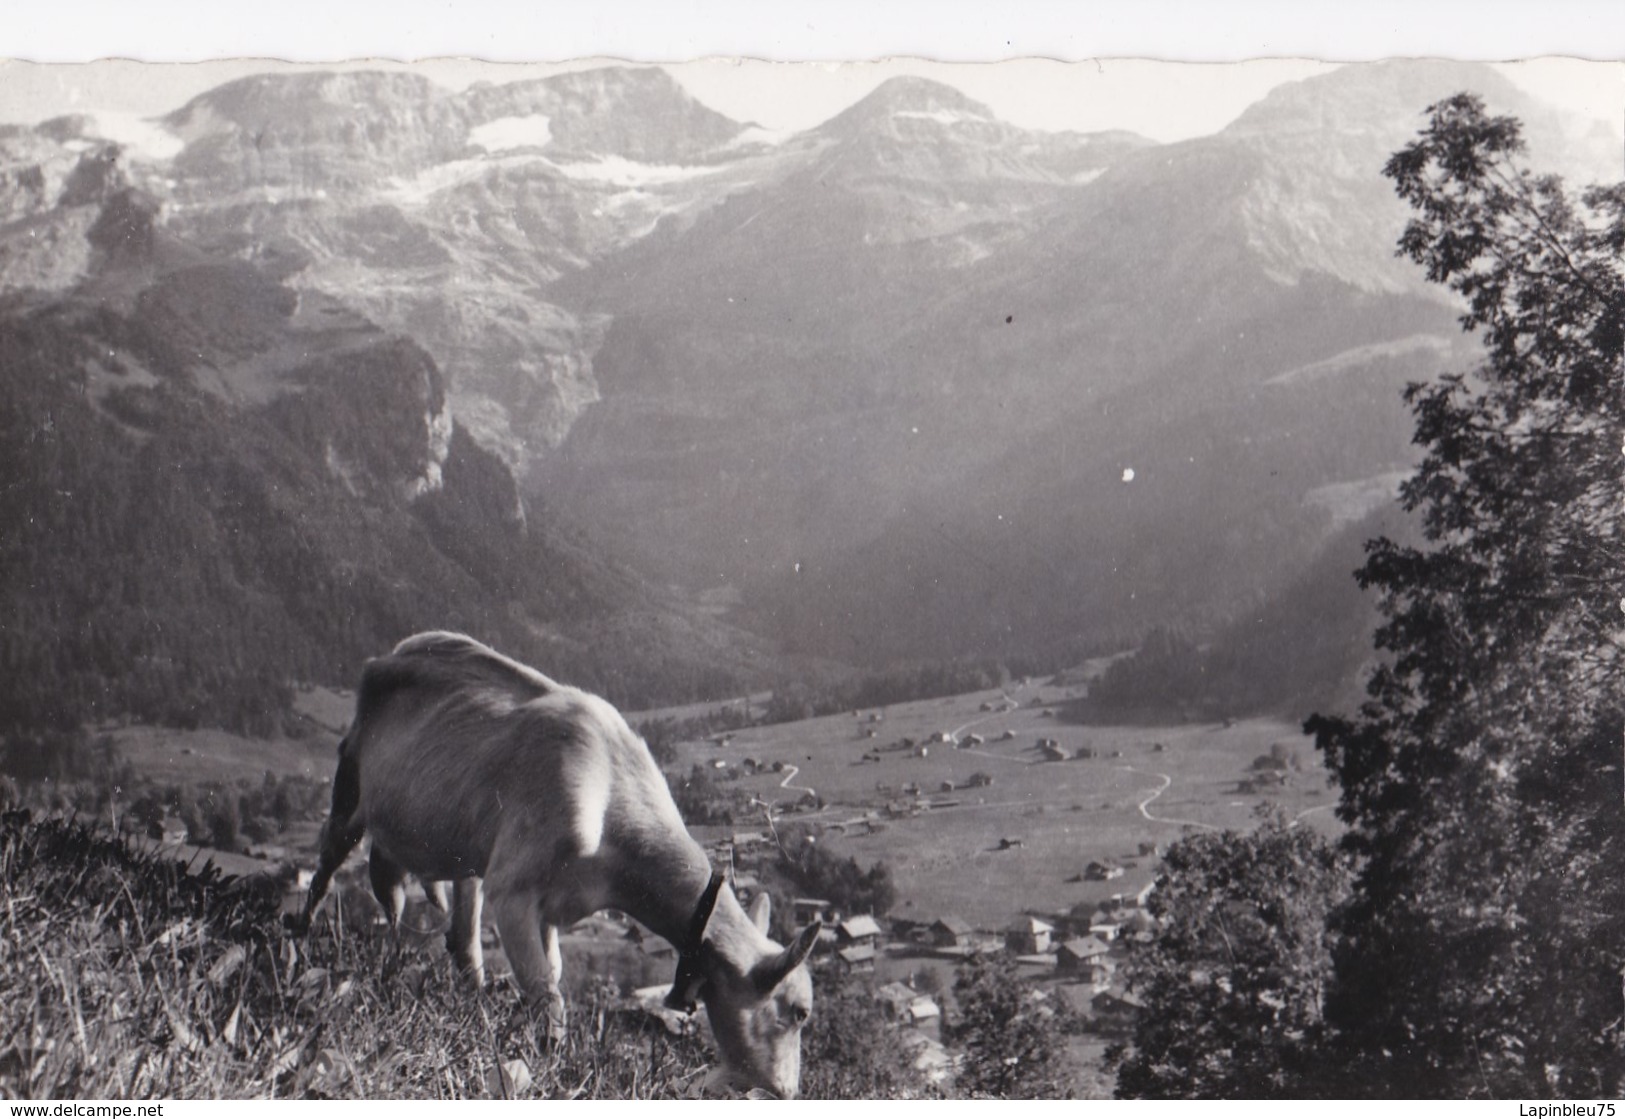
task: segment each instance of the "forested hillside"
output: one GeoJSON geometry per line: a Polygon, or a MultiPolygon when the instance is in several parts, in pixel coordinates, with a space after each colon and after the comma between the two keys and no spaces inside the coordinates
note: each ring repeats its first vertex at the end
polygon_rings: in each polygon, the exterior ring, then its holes
{"type": "Polygon", "coordinates": [[[0,306],[0,466],[0,727],[23,731],[124,717],[181,726],[217,725],[264,735],[278,730],[294,681],[349,685],[365,659],[421,628],[463,628],[565,678],[632,704],[729,692],[749,680],[751,643],[602,557],[519,493],[509,469],[452,420],[436,363],[410,339],[387,334],[332,300],[302,297],[256,264],[210,256],[153,228],[153,207],[112,174],[59,210],[91,209],[92,264],[85,279],[65,292],[11,294],[0,306]]]}

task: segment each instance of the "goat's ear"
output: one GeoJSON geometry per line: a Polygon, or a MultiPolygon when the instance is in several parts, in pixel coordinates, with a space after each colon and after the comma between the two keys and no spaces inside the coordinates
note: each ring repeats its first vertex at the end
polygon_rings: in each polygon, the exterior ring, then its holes
{"type": "Polygon", "coordinates": [[[764,890],[757,893],[750,903],[748,913],[751,920],[760,932],[767,933],[771,911],[771,902],[769,894],[764,890]]]}
{"type": "Polygon", "coordinates": [[[801,932],[791,945],[776,956],[752,969],[751,977],[759,993],[764,995],[775,989],[794,969],[802,964],[817,944],[822,928],[821,922],[816,920],[801,932]]]}

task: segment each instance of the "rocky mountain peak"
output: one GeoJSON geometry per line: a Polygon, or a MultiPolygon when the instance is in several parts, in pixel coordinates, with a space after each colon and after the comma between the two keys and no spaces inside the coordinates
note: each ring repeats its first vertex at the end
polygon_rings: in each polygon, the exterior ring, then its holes
{"type": "Polygon", "coordinates": [[[200,187],[202,196],[217,197],[246,189],[302,194],[372,185],[389,176],[413,172],[456,155],[466,146],[466,134],[443,91],[418,74],[362,71],[254,75],[230,82],[198,96],[160,122],[187,144],[174,161],[178,179],[200,187]]]}
{"type": "Polygon", "coordinates": [[[257,74],[230,81],[195,97],[163,119],[165,124],[187,139],[229,125],[245,128],[266,128],[302,123],[309,125],[322,121],[347,122],[428,104],[444,95],[422,75],[406,72],[362,71],[350,72],[316,71],[310,72],[257,74]]]}
{"type": "Polygon", "coordinates": [[[505,120],[546,119],[549,153],[573,159],[615,156],[646,163],[682,163],[702,161],[737,137],[745,126],[699,103],[668,74],[659,68],[615,66],[555,75],[547,78],[502,84],[478,83],[457,97],[457,107],[470,129],[505,120]]]}
{"type": "Polygon", "coordinates": [[[821,130],[838,135],[852,135],[878,128],[890,134],[915,122],[927,122],[941,127],[968,124],[1001,127],[991,110],[953,87],[933,80],[911,76],[898,76],[883,82],[864,98],[828,122],[821,130]]]}
{"type": "Polygon", "coordinates": [[[1231,137],[1269,135],[1279,138],[1306,134],[1364,132],[1402,137],[1414,132],[1427,105],[1464,90],[1477,92],[1493,105],[1505,106],[1502,111],[1526,108],[1529,99],[1489,65],[1442,60],[1394,60],[1381,62],[1348,64],[1330,73],[1277,86],[1223,131],[1231,137]]]}

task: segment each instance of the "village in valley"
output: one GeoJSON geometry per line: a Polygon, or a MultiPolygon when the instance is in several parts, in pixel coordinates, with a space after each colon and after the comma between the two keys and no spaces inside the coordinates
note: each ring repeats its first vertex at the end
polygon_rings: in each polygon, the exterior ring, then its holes
{"type": "MultiPolygon", "coordinates": [[[[761,890],[773,864],[811,846],[866,867],[884,863],[896,887],[896,903],[885,913],[846,912],[824,897],[795,897],[794,923],[823,922],[821,957],[827,966],[866,978],[885,1014],[917,1054],[918,1067],[937,1079],[951,1075],[954,1057],[942,1041],[957,966],[978,953],[1008,953],[1035,998],[1053,1000],[1087,1028],[1075,1047],[1097,1054],[1131,1027],[1140,1000],[1123,974],[1134,946],[1151,940],[1157,924],[1148,907],[1166,844],[1196,830],[1250,829],[1264,804],[1310,826],[1334,828],[1324,770],[1296,726],[1265,719],[1155,726],[1089,726],[1069,718],[1086,686],[1084,675],[1062,675],[1041,683],[1027,679],[984,692],[857,710],[789,723],[748,726],[680,741],[667,773],[682,802],[685,782],[726,803],[731,821],[689,825],[744,900],[761,890]]],[[[654,1004],[664,988],[643,991],[645,1004],[654,1004]]]]}

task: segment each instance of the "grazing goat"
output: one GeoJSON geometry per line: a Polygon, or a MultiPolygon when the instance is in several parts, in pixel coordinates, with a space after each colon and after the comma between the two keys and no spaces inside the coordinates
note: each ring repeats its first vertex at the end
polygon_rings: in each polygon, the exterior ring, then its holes
{"type": "Polygon", "coordinates": [[[297,931],[304,932],[335,871],[367,831],[373,836],[369,868],[373,890],[394,922],[404,905],[404,876],[456,884],[449,946],[461,966],[479,982],[483,975],[479,929],[482,904],[488,899],[508,962],[526,999],[545,1013],[549,1038],[562,1036],[563,1015],[557,930],[603,908],[616,908],[632,916],[679,949],[678,967],[668,1006],[690,1010],[704,1002],[728,1080],[789,1098],[799,1089],[800,1033],[811,1011],[812,987],[804,961],[818,940],[819,925],[810,925],[786,949],[767,937],[767,895],[760,895],[748,915],[687,830],[646,745],[605,700],[551,680],[463,635],[427,632],[410,638],[364,668],[353,723],[341,742],[330,817],[323,828],[319,862],[297,931]]]}

